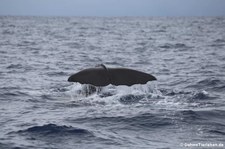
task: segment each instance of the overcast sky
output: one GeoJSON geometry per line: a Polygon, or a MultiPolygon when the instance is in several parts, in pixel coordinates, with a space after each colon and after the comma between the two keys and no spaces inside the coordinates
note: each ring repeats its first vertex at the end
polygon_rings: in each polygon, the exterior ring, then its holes
{"type": "Polygon", "coordinates": [[[0,15],[26,15],[49,16],[225,16],[225,0],[0,0],[0,15]]]}

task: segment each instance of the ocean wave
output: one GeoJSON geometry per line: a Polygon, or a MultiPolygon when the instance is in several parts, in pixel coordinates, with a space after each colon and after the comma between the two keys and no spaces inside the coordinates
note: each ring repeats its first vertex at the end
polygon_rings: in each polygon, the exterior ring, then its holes
{"type": "Polygon", "coordinates": [[[188,99],[189,101],[204,100],[208,100],[217,99],[217,97],[214,97],[210,95],[207,91],[203,90],[201,91],[192,93],[190,97],[188,99]]]}
{"type": "MultiPolygon", "coordinates": [[[[13,148],[11,144],[5,143],[1,143],[0,141],[0,148],[3,149],[16,149],[18,148],[13,148]]],[[[20,149],[19,147],[18,149],[20,149]]]]}
{"type": "Polygon", "coordinates": [[[186,44],[182,43],[178,43],[174,44],[167,43],[158,47],[161,47],[159,48],[171,49],[184,48],[189,48],[186,44]]]}
{"type": "Polygon", "coordinates": [[[67,104],[69,107],[86,106],[110,106],[111,108],[115,108],[116,106],[131,105],[137,105],[141,104],[142,105],[151,104],[165,98],[161,93],[161,92],[152,86],[148,85],[135,85],[130,87],[124,86],[115,86],[111,85],[104,87],[91,89],[84,85],[78,84],[74,84],[76,85],[71,85],[69,90],[64,93],[71,96],[71,101],[67,104]]]}
{"type": "Polygon", "coordinates": [[[50,124],[52,123],[40,126],[35,126],[28,128],[24,130],[20,130],[15,133],[24,134],[30,133],[32,134],[45,136],[52,135],[58,135],[56,136],[65,135],[78,135],[76,136],[88,135],[92,136],[93,135],[92,132],[89,131],[85,129],[77,128],[71,126],[67,126],[63,125],[61,126],[54,124],[50,124]]]}
{"type": "Polygon", "coordinates": [[[160,30],[155,30],[152,32],[161,33],[165,33],[167,31],[164,29],[158,29],[160,30]]]}
{"type": "Polygon", "coordinates": [[[203,90],[176,90],[164,89],[159,91],[163,92],[162,93],[162,97],[164,97],[163,101],[162,99],[157,102],[167,106],[167,108],[184,109],[192,109],[215,107],[220,107],[223,105],[216,102],[216,99],[218,99],[219,95],[214,94],[210,92],[203,90]]]}
{"type": "Polygon", "coordinates": [[[209,78],[202,80],[197,83],[201,86],[214,86],[218,85],[225,82],[223,82],[223,81],[218,79],[212,78],[209,78]]]}
{"type": "Polygon", "coordinates": [[[182,96],[185,101],[194,102],[202,100],[211,100],[216,99],[218,98],[214,96],[210,93],[204,90],[191,91],[179,90],[170,90],[162,89],[160,90],[164,96],[168,96],[169,97],[171,96],[177,98],[175,97],[180,98],[182,96]]]}
{"type": "Polygon", "coordinates": [[[223,118],[224,118],[225,111],[223,110],[180,110],[182,111],[177,111],[175,115],[177,117],[179,117],[182,122],[190,123],[200,125],[213,126],[217,127],[221,127],[225,128],[225,122],[223,118]]]}
{"type": "Polygon", "coordinates": [[[173,120],[170,118],[158,115],[146,113],[133,117],[130,118],[126,118],[126,122],[128,122],[131,124],[129,125],[135,126],[139,126],[149,128],[157,128],[166,127],[172,125],[173,125],[173,120]]]}
{"type": "MultiPolygon", "coordinates": [[[[219,105],[213,101],[218,98],[218,95],[214,95],[213,93],[203,90],[195,90],[197,91],[187,90],[161,89],[153,88],[145,86],[138,86],[131,88],[122,87],[118,87],[112,86],[113,88],[107,87],[98,92],[96,92],[88,96],[81,94],[82,90],[76,90],[81,92],[76,92],[72,90],[69,90],[70,93],[72,91],[71,96],[73,102],[69,104],[76,106],[74,107],[81,106],[111,106],[112,108],[116,106],[123,106],[123,105],[127,106],[129,105],[138,106],[142,105],[143,106],[149,105],[151,108],[154,104],[156,109],[159,108],[188,108],[207,107],[219,105]]],[[[82,89],[77,86],[76,85],[77,89],[82,89]]]]}
{"type": "MultiPolygon", "coordinates": [[[[157,93],[157,89],[155,88],[153,83],[151,84],[144,84],[146,85],[137,84],[130,87],[124,85],[118,86],[110,85],[103,87],[96,87],[92,85],[75,83],[74,85],[70,85],[70,92],[74,94],[75,96],[78,95],[82,95],[86,97],[94,94],[98,96],[103,98],[106,97],[116,95],[122,96],[125,95],[136,95],[145,94],[145,95],[157,93]]],[[[128,97],[129,99],[129,96],[128,97]]]]}
{"type": "Polygon", "coordinates": [[[89,117],[84,118],[80,118],[73,120],[73,122],[78,123],[87,123],[91,124],[100,123],[106,123],[114,126],[117,125],[121,126],[126,128],[131,127],[131,129],[135,129],[135,127],[142,127],[151,129],[155,128],[166,127],[172,125],[173,125],[173,119],[161,115],[157,115],[148,113],[142,113],[144,114],[139,114],[135,116],[129,116],[131,117],[123,116],[107,117],[101,116],[103,117],[98,117],[92,118],[94,117],[87,118],[89,117]]]}
{"type": "Polygon", "coordinates": [[[209,46],[214,47],[221,47],[225,46],[225,40],[223,39],[217,39],[215,40],[214,40],[212,44],[209,46]]]}
{"type": "Polygon", "coordinates": [[[225,43],[225,40],[223,39],[217,39],[213,42],[218,43],[225,43]]]}
{"type": "Polygon", "coordinates": [[[25,92],[21,91],[18,91],[19,90],[17,87],[17,91],[14,90],[10,90],[2,91],[0,94],[0,99],[5,100],[6,101],[10,99],[10,100],[21,99],[21,96],[24,100],[26,96],[26,98],[28,98],[31,96],[25,92]]]}
{"type": "Polygon", "coordinates": [[[164,89],[163,88],[159,90],[162,94],[166,96],[170,96],[181,95],[181,94],[184,95],[190,94],[193,92],[181,90],[178,90],[164,89]]]}
{"type": "Polygon", "coordinates": [[[214,90],[220,92],[224,92],[225,90],[225,85],[221,85],[223,84],[220,85],[213,88],[214,90]]]}
{"type": "Polygon", "coordinates": [[[225,131],[223,130],[210,130],[207,132],[219,135],[225,136],[225,131]]]}
{"type": "Polygon", "coordinates": [[[146,96],[144,95],[135,95],[129,94],[131,95],[127,94],[129,95],[124,95],[119,98],[119,102],[123,104],[132,104],[137,103],[146,96]]]}
{"type": "MultiPolygon", "coordinates": [[[[30,127],[26,129],[15,131],[10,132],[5,135],[11,139],[9,140],[13,140],[12,142],[6,143],[12,145],[12,147],[17,148],[58,148],[63,148],[67,145],[72,143],[72,148],[77,147],[79,143],[92,142],[94,142],[99,139],[99,138],[94,135],[93,133],[86,129],[79,128],[70,126],[53,124],[54,123],[48,123],[48,124],[37,126],[30,127]],[[16,138],[19,137],[19,142],[16,138]],[[23,143],[23,142],[27,142],[28,143],[23,143]]],[[[1,148],[1,143],[0,146],[1,148]]]]}
{"type": "Polygon", "coordinates": [[[56,76],[60,76],[58,77],[62,76],[65,76],[69,74],[66,73],[61,71],[59,72],[48,72],[47,75],[51,77],[56,76]]]}
{"type": "Polygon", "coordinates": [[[211,77],[213,78],[206,78],[195,83],[196,84],[189,85],[185,88],[193,88],[206,90],[208,89],[216,91],[223,91],[225,82],[224,79],[217,78],[211,77]]]}
{"type": "Polygon", "coordinates": [[[198,113],[198,112],[191,110],[182,110],[184,111],[179,111],[178,114],[180,118],[181,118],[183,122],[186,122],[195,121],[195,123],[198,121],[204,120],[203,119],[198,113]]]}
{"type": "Polygon", "coordinates": [[[22,69],[23,67],[23,65],[19,64],[9,64],[11,65],[7,66],[7,69],[22,69]]]}
{"type": "Polygon", "coordinates": [[[7,36],[8,35],[14,35],[15,33],[16,32],[10,29],[6,29],[2,31],[2,34],[7,36]]]}

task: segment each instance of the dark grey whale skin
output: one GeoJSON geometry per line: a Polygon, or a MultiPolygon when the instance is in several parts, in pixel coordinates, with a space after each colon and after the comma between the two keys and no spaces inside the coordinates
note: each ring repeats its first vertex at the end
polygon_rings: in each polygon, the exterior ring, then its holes
{"type": "Polygon", "coordinates": [[[158,80],[153,75],[149,74],[139,71],[131,69],[125,68],[107,68],[103,65],[99,65],[102,67],[91,68],[85,69],[81,71],[70,76],[68,79],[69,82],[78,82],[82,84],[90,84],[96,86],[106,86],[110,84],[118,86],[119,85],[124,85],[131,86],[135,84],[145,84],[149,81],[151,81],[158,80]]]}

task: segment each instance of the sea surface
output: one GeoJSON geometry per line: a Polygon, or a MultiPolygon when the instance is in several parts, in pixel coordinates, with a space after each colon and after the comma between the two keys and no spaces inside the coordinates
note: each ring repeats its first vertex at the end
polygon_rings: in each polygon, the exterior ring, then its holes
{"type": "Polygon", "coordinates": [[[225,148],[225,17],[34,17],[0,16],[0,149],[7,149],[129,149],[170,149],[193,148],[225,148]],[[130,87],[108,85],[100,91],[87,96],[83,84],[67,82],[69,76],[86,68],[94,67],[99,64],[103,64],[110,68],[121,67],[129,68],[152,74],[156,77],[158,81],[151,81],[143,85],[138,84],[130,87]]]}

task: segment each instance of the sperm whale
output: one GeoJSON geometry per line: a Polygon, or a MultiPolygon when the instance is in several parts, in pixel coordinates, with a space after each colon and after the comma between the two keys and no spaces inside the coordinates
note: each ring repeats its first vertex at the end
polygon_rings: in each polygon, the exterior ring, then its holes
{"type": "Polygon", "coordinates": [[[69,82],[78,82],[82,84],[90,84],[95,86],[100,87],[106,86],[110,84],[118,86],[119,85],[124,85],[131,86],[135,84],[145,84],[149,81],[151,81],[158,80],[153,75],[143,72],[131,69],[125,68],[108,68],[104,65],[102,63],[100,66],[92,68],[88,68],[80,71],[70,76],[68,79],[69,82]]]}

